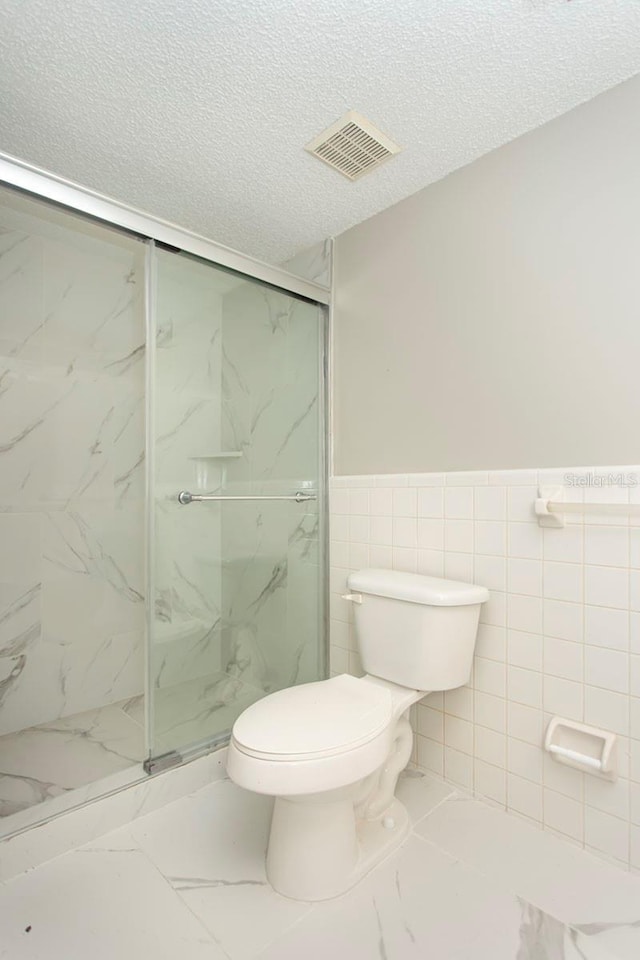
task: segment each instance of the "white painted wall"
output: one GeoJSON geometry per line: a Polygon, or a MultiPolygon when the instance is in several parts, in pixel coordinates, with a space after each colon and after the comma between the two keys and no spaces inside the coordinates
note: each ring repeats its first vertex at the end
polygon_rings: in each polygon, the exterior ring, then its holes
{"type": "Polygon", "coordinates": [[[640,218],[640,75],[494,152],[346,232],[335,240],[335,473],[346,474],[536,467],[590,463],[626,463],[638,460],[640,325],[639,302],[640,218]]]}

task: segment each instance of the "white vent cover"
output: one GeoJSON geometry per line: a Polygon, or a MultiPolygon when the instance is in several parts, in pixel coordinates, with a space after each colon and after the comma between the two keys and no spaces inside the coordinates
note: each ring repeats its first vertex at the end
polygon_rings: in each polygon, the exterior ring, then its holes
{"type": "Polygon", "coordinates": [[[351,180],[355,180],[374,169],[399,152],[401,148],[387,137],[366,119],[354,111],[350,111],[343,117],[306,145],[305,149],[351,180]]]}

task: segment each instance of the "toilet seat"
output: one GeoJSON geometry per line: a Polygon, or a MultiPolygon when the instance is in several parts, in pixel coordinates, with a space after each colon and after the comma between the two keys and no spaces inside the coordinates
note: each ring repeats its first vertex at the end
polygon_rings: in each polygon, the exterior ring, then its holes
{"type": "Polygon", "coordinates": [[[273,694],[253,704],[243,712],[234,725],[233,736],[236,746],[245,753],[256,758],[277,761],[300,761],[335,756],[355,749],[371,741],[389,726],[393,715],[393,702],[390,692],[384,688],[349,675],[341,675],[328,680],[291,687],[273,694]]]}
{"type": "Polygon", "coordinates": [[[341,675],[331,679],[286,689],[270,695],[247,708],[234,724],[227,756],[227,772],[238,785],[255,792],[275,796],[296,796],[329,791],[355,783],[375,771],[388,756],[394,736],[394,703],[391,691],[368,678],[341,675]]]}

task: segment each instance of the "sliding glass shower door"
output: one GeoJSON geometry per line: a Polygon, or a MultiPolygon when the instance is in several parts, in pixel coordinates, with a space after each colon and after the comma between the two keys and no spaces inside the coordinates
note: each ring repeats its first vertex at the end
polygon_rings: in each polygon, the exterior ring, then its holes
{"type": "Polygon", "coordinates": [[[185,753],[225,736],[242,709],[267,693],[292,684],[321,678],[325,672],[324,405],[325,312],[320,306],[176,252],[150,248],[151,331],[149,437],[149,625],[148,674],[149,756],[154,759],[185,753]]]}

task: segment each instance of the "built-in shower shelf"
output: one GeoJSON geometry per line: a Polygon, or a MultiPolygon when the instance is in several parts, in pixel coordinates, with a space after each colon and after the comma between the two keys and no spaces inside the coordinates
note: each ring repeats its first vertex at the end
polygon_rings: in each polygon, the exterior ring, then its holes
{"type": "Polygon", "coordinates": [[[221,451],[216,453],[204,454],[190,457],[189,460],[207,460],[240,458],[243,454],[242,451],[221,451]]]}

